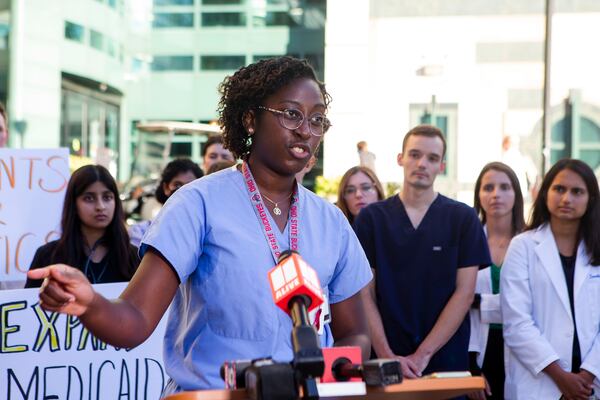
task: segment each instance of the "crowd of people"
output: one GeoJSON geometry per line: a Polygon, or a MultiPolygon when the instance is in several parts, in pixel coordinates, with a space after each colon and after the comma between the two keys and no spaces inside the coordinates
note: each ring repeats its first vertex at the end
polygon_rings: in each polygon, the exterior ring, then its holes
{"type": "Polygon", "coordinates": [[[40,302],[46,310],[76,315],[96,337],[118,347],[133,347],[146,340],[171,304],[164,342],[164,363],[170,379],[164,393],[223,387],[218,368],[224,361],[269,356],[282,361],[292,359],[291,319],[274,305],[266,276],[284,249],[296,250],[318,274],[326,301],[321,310],[324,317],[318,331],[321,346],[359,345],[364,357],[400,359],[405,378],[416,378],[442,371],[470,371],[485,378],[486,390],[469,394],[470,399],[586,399],[600,391],[600,243],[600,195],[594,171],[583,162],[569,158],[557,162],[545,175],[533,204],[531,219],[525,224],[523,195],[517,174],[504,162],[491,162],[481,170],[474,187],[474,208],[434,191],[436,176],[443,172],[446,144],[443,133],[435,126],[419,125],[406,133],[396,161],[404,171],[401,192],[387,196],[373,168],[375,158],[362,141],[358,147],[363,165],[350,168],[340,181],[336,206],[301,186],[302,175],[314,165],[317,149],[331,124],[326,115],[331,97],[308,63],[288,56],[259,61],[239,69],[220,84],[219,120],[223,134],[204,148],[202,170],[190,160],[174,160],[166,166],[155,195],[162,206],[155,218],[125,230],[122,208],[114,181],[103,167],[89,165],[74,172],[69,183],[63,212],[61,238],[38,249],[28,275],[27,287],[41,286],[40,302]],[[96,293],[92,283],[130,281],[118,301],[111,301],[96,293]],[[112,329],[114,320],[120,320],[120,330],[112,329]]]}

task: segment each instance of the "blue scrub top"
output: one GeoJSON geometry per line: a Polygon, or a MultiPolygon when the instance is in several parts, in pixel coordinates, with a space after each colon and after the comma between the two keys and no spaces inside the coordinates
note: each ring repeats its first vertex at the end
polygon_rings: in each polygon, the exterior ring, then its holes
{"type": "MultiPolygon", "coordinates": [[[[171,307],[164,342],[164,362],[170,381],[165,394],[183,390],[223,388],[224,384],[219,375],[220,365],[227,360],[250,359],[271,356],[276,360],[289,361],[293,357],[290,338],[292,323],[290,316],[278,308],[273,301],[267,273],[276,263],[263,233],[262,226],[253,209],[241,172],[233,168],[206,176],[183,187],[170,197],[142,240],[142,254],[151,246],[162,254],[178,275],[182,283],[171,307]]],[[[371,280],[372,274],[361,246],[343,214],[336,207],[299,185],[299,252],[306,262],[315,269],[330,303],[340,302],[355,294],[371,280]]],[[[275,228],[281,249],[289,248],[288,225],[283,233],[275,228]]],[[[334,342],[328,324],[321,338],[321,346],[331,346],[334,342]]],[[[278,226],[267,212],[272,227],[278,226]]]]}
{"type": "MultiPolygon", "coordinates": [[[[414,353],[431,330],[456,287],[457,268],[487,265],[491,262],[486,238],[479,220],[471,207],[438,194],[417,229],[414,228],[399,197],[395,196],[368,206],[361,211],[354,223],[354,227],[372,268],[376,269],[376,284],[377,302],[388,341],[395,354],[404,356],[414,353]]],[[[425,372],[468,370],[469,314],[453,337],[432,358],[425,372]]]]}

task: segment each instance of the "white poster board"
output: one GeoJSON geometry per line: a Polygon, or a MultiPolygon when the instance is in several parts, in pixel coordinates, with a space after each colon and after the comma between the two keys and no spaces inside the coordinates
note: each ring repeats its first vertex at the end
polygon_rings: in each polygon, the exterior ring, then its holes
{"type": "MultiPolygon", "coordinates": [[[[23,400],[45,400],[54,399],[67,400],[82,399],[91,400],[118,399],[122,400],[159,399],[167,378],[162,362],[162,341],[165,329],[166,314],[153,334],[141,345],[133,349],[118,349],[97,340],[82,326],[77,318],[43,311],[39,305],[37,289],[0,290],[0,399],[23,400]]],[[[108,298],[117,298],[127,283],[95,285],[96,290],[108,298]]],[[[120,329],[116,324],[113,329],[120,329]]]]}
{"type": "Polygon", "coordinates": [[[68,148],[55,149],[0,149],[0,287],[9,286],[10,282],[24,282],[26,273],[37,248],[42,245],[58,238],[63,201],[69,178],[69,167],[68,148]]]}

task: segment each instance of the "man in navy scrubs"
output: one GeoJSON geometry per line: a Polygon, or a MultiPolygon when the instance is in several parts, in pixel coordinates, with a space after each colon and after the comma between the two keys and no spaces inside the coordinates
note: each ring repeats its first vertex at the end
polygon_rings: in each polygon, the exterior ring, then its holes
{"type": "Polygon", "coordinates": [[[433,186],[436,176],[444,170],[445,141],[441,131],[434,126],[422,125],[414,128],[405,135],[402,151],[397,158],[398,164],[404,168],[404,183],[400,193],[383,201],[369,205],[357,217],[354,227],[375,275],[366,304],[373,347],[378,357],[401,359],[405,377],[412,378],[438,371],[467,371],[469,331],[468,311],[473,300],[476,276],[479,267],[491,263],[486,239],[481,225],[473,209],[466,205],[448,198],[434,191],[433,186]]]}

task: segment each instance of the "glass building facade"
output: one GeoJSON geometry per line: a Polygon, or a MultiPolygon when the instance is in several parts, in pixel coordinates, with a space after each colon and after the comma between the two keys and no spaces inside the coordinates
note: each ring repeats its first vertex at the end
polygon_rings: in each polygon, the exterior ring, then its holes
{"type": "Polygon", "coordinates": [[[140,134],[135,128],[137,122],[164,121],[215,122],[218,98],[217,87],[224,77],[242,66],[262,58],[289,54],[310,59],[322,78],[324,71],[324,36],[326,16],[326,0],[61,0],[59,4],[42,0],[0,0],[0,101],[8,102],[12,124],[11,147],[68,147],[73,157],[104,164],[121,180],[128,180],[131,174],[157,172],[170,157],[186,156],[198,159],[205,137],[175,133],[167,157],[137,157],[141,148],[164,156],[165,141],[154,135],[140,134]],[[136,166],[137,159],[154,160],[154,165],[136,166]]]}

